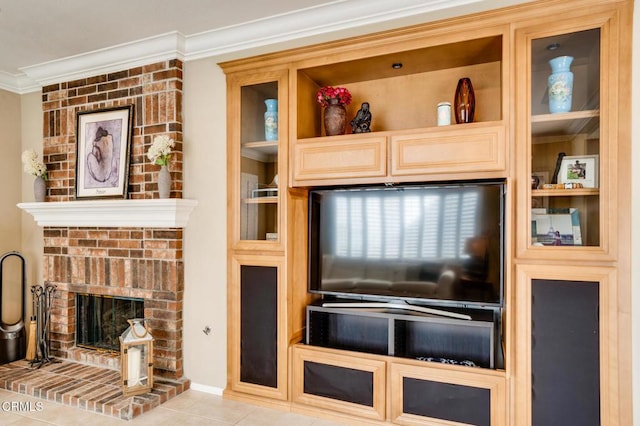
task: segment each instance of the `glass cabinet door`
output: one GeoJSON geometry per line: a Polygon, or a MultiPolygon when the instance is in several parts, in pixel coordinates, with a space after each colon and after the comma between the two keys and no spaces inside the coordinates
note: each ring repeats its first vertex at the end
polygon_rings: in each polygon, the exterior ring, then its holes
{"type": "Polygon", "coordinates": [[[607,178],[601,174],[602,159],[601,114],[601,28],[595,28],[577,32],[553,34],[543,37],[530,39],[529,122],[530,138],[529,156],[531,177],[530,192],[531,225],[529,246],[538,247],[569,246],[601,246],[601,222],[603,218],[600,205],[602,178],[607,178]]]}
{"type": "Polygon", "coordinates": [[[285,103],[279,102],[279,90],[280,82],[276,80],[262,83],[242,85],[239,90],[240,104],[239,141],[240,149],[236,151],[240,156],[238,165],[240,186],[239,203],[239,240],[278,241],[280,196],[279,189],[279,147],[282,142],[279,135],[286,134],[286,129],[280,129],[279,111],[285,103]]]}

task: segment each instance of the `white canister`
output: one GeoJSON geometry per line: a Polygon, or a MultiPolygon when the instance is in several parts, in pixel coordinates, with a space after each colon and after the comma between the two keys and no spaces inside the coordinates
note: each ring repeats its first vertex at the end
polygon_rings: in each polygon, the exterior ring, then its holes
{"type": "Polygon", "coordinates": [[[451,102],[440,102],[437,106],[437,126],[446,126],[451,124],[451,102]]]}

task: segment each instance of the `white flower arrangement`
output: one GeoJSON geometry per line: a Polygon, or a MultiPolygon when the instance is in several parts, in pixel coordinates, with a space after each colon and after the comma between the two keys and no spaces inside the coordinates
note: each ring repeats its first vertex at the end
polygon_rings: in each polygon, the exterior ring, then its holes
{"type": "Polygon", "coordinates": [[[45,180],[47,180],[47,171],[46,167],[44,163],[38,159],[38,156],[34,149],[29,150],[25,150],[22,154],[22,162],[24,166],[23,169],[26,173],[39,177],[41,177],[45,180]]]}
{"type": "Polygon", "coordinates": [[[171,156],[171,150],[175,145],[175,141],[167,135],[155,136],[154,140],[147,153],[147,158],[157,165],[167,166],[169,160],[171,156]]]}

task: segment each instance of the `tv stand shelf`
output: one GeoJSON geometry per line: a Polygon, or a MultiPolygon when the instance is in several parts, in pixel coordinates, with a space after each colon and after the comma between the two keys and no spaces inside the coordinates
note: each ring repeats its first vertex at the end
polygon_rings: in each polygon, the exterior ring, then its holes
{"type": "Polygon", "coordinates": [[[307,324],[306,343],[315,346],[415,359],[440,358],[460,363],[470,361],[477,366],[485,368],[501,368],[500,357],[495,356],[499,347],[499,315],[492,311],[474,310],[458,310],[471,316],[471,320],[452,318],[394,308],[375,308],[327,307],[320,302],[307,306],[307,324]]]}

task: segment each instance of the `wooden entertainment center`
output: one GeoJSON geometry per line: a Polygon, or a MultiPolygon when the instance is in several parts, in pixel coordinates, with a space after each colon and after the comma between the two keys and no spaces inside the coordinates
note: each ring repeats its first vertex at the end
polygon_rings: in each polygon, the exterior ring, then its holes
{"type": "Polygon", "coordinates": [[[227,76],[228,188],[228,379],[224,397],[315,415],[351,424],[455,425],[547,425],[551,424],[614,425],[632,424],[631,376],[630,119],[632,1],[544,0],[513,7],[220,64],[227,76]],[[315,187],[484,180],[506,179],[507,194],[504,261],[504,298],[498,321],[481,315],[467,324],[426,314],[385,310],[320,306],[320,295],[307,291],[308,255],[308,191],[315,187]],[[372,110],[371,132],[325,137],[316,91],[326,85],[346,87],[354,97],[346,116],[351,120],[364,101],[372,110]],[[436,126],[436,104],[452,100],[458,80],[466,76],[472,80],[476,99],[474,123],[436,126]],[[561,56],[573,56],[573,100],[569,112],[549,112],[549,59],[561,56]],[[480,367],[430,362],[433,335],[453,354],[472,340],[480,367]],[[277,99],[278,140],[265,140],[266,99],[277,99]],[[586,171],[586,177],[568,172],[575,162],[586,171]],[[354,329],[361,330],[359,337],[349,334],[354,329]],[[457,341],[450,332],[465,336],[457,341]],[[497,322],[501,332],[491,332],[497,322]]]}

